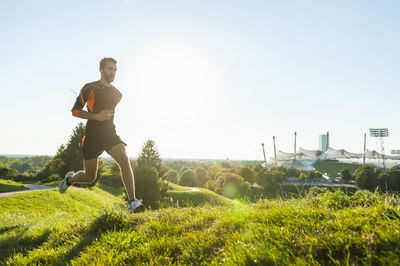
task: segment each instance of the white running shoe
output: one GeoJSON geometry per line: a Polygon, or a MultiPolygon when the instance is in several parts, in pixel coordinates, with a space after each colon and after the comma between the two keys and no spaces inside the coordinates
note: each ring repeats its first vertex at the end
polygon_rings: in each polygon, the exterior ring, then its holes
{"type": "Polygon", "coordinates": [[[59,192],[62,194],[64,194],[68,188],[69,186],[68,184],[67,186],[67,181],[70,177],[74,175],[76,173],[73,171],[69,171],[65,176],[65,177],[59,184],[59,192]]]}
{"type": "Polygon", "coordinates": [[[143,204],[138,200],[136,200],[132,201],[129,205],[128,212],[129,214],[141,212],[145,210],[145,208],[143,204]]]}

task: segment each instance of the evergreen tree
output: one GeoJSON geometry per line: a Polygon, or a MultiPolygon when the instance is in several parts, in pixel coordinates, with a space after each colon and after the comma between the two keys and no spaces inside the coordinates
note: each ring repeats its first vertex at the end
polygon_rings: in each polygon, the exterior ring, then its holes
{"type": "Polygon", "coordinates": [[[154,167],[161,176],[161,171],[162,169],[161,164],[161,160],[159,152],[155,147],[155,142],[152,140],[148,140],[143,144],[142,149],[137,160],[137,164],[140,166],[148,165],[146,166],[154,167]]]}
{"type": "Polygon", "coordinates": [[[53,181],[53,179],[62,179],[67,172],[71,170],[76,171],[83,169],[83,157],[81,149],[82,145],[82,140],[85,133],[85,127],[83,123],[79,123],[75,128],[66,145],[63,144],[58,148],[57,153],[44,167],[38,175],[40,179],[48,181],[53,181]]]}
{"type": "Polygon", "coordinates": [[[160,156],[158,151],[155,147],[155,142],[151,140],[147,140],[143,145],[137,161],[134,167],[134,173],[136,193],[136,197],[143,200],[143,204],[150,207],[155,208],[159,207],[162,201],[165,199],[168,187],[167,183],[164,183],[160,177],[162,173],[163,169],[161,165],[161,161],[160,156]]]}

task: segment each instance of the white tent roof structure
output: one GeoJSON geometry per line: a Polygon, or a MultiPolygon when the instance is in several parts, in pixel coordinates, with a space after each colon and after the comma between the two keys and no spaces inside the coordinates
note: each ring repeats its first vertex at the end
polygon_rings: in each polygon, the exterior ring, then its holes
{"type": "MultiPolygon", "coordinates": [[[[289,167],[292,166],[296,168],[304,169],[308,171],[315,170],[312,166],[315,163],[319,161],[330,160],[338,160],[342,162],[353,163],[363,163],[364,153],[354,153],[347,151],[343,149],[336,149],[330,148],[324,152],[320,150],[307,150],[300,147],[296,153],[290,153],[279,151],[277,154],[276,158],[270,158],[267,163],[267,166],[285,166],[289,167]]],[[[400,156],[386,155],[378,152],[374,150],[372,151],[367,150],[365,153],[366,164],[370,164],[378,166],[383,166],[383,159],[385,159],[385,163],[387,167],[392,167],[400,164],[400,156]]]]}

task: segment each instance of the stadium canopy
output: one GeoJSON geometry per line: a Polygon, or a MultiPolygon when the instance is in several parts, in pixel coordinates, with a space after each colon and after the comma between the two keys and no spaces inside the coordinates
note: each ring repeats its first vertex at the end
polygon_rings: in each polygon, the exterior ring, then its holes
{"type": "MultiPolygon", "coordinates": [[[[307,150],[300,147],[296,153],[288,153],[280,151],[277,154],[277,158],[270,158],[267,163],[267,167],[278,166],[285,166],[289,167],[292,166],[296,168],[303,169],[308,171],[315,170],[312,165],[319,161],[332,160],[336,160],[347,163],[357,163],[362,164],[364,156],[364,153],[354,153],[347,151],[343,149],[336,149],[330,148],[324,152],[320,150],[307,150]]],[[[383,159],[385,159],[385,163],[387,167],[392,167],[400,164],[400,156],[389,155],[385,155],[378,152],[374,150],[372,151],[367,150],[365,153],[366,164],[378,166],[382,166],[383,162],[383,159]]]]}

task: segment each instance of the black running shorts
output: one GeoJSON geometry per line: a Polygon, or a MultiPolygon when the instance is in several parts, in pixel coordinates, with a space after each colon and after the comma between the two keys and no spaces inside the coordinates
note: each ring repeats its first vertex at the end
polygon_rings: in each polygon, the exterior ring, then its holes
{"type": "Polygon", "coordinates": [[[83,158],[86,160],[94,159],[100,156],[104,151],[108,151],[113,147],[118,144],[122,143],[126,146],[127,144],[122,141],[119,136],[115,134],[110,134],[112,135],[103,135],[85,136],[82,140],[82,144],[83,158]]]}

